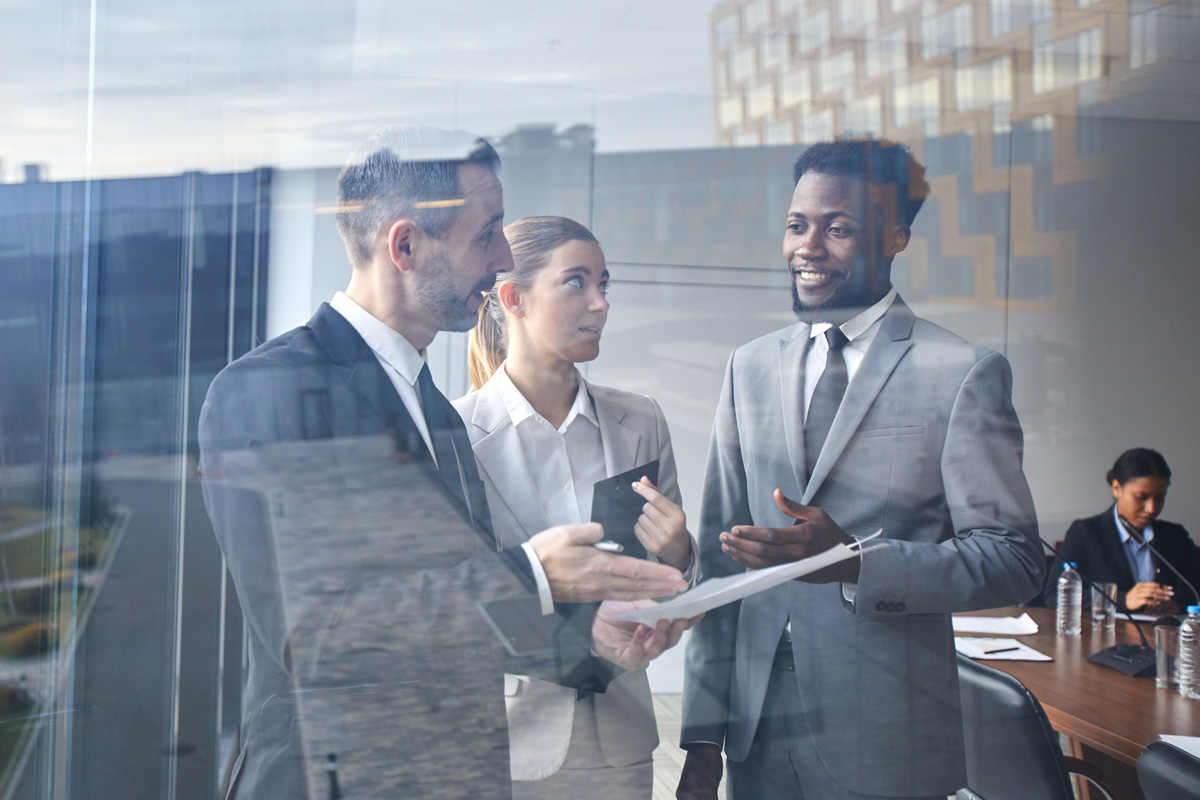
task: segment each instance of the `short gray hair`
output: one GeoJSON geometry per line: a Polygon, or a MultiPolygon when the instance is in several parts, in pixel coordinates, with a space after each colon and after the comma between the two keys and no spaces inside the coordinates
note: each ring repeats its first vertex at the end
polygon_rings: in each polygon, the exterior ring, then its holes
{"type": "Polygon", "coordinates": [[[461,164],[474,163],[499,171],[500,159],[494,148],[480,136],[461,130],[446,130],[420,125],[395,125],[376,132],[357,149],[339,176],[337,226],[346,246],[351,263],[358,269],[370,261],[376,238],[384,227],[401,218],[410,218],[432,237],[440,240],[463,209],[457,170],[461,164]]]}

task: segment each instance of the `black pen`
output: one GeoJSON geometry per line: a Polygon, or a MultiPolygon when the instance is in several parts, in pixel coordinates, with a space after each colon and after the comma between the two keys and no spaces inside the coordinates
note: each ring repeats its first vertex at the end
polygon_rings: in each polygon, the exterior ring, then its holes
{"type": "Polygon", "coordinates": [[[1016,651],[1021,648],[1014,646],[1013,647],[1009,647],[984,651],[984,654],[987,655],[1007,652],[1016,651]]]}

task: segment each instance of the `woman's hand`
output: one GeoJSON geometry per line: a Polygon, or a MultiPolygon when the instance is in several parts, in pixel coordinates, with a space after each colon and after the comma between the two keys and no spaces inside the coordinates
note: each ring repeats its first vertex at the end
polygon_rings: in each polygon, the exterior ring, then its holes
{"type": "Polygon", "coordinates": [[[702,620],[704,613],[689,619],[661,620],[652,626],[626,621],[619,621],[609,618],[614,614],[654,605],[654,601],[642,600],[629,602],[605,600],[598,607],[592,624],[592,646],[597,654],[624,669],[632,671],[645,668],[649,662],[677,644],[683,632],[702,620]]]}
{"type": "Polygon", "coordinates": [[[1147,612],[1154,613],[1160,612],[1173,597],[1173,588],[1154,582],[1141,582],[1134,585],[1125,596],[1125,605],[1130,611],[1143,610],[1147,612]]]}
{"type": "Polygon", "coordinates": [[[645,475],[640,481],[633,482],[633,489],[647,501],[635,526],[635,535],[648,551],[662,562],[685,572],[692,562],[692,539],[686,527],[686,516],[681,508],[658,491],[645,475]]]}

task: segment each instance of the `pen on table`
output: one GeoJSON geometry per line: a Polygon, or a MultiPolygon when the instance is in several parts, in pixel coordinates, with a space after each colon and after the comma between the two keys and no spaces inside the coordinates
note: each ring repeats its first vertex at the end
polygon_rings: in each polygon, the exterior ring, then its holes
{"type": "Polygon", "coordinates": [[[1010,647],[988,650],[983,651],[985,655],[996,654],[1000,653],[1016,651],[1021,648],[1014,646],[1010,647]]]}
{"type": "Polygon", "coordinates": [[[605,552],[614,553],[623,553],[624,549],[620,543],[606,540],[604,541],[597,542],[591,545],[594,548],[605,552]]]}

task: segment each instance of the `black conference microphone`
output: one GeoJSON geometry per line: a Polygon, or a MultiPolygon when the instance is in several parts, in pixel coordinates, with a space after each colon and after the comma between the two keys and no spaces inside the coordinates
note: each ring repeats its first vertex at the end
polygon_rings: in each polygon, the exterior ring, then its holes
{"type": "MultiPolygon", "coordinates": [[[[1150,646],[1146,637],[1139,624],[1127,610],[1121,611],[1134,626],[1141,640],[1142,645],[1117,645],[1101,650],[1088,658],[1088,662],[1113,669],[1131,677],[1143,677],[1148,678],[1156,676],[1156,651],[1150,646]]],[[[1062,555],[1038,535],[1038,541],[1050,552],[1055,555],[1057,564],[1062,555]]],[[[1092,587],[1095,583],[1080,571],[1077,564],[1075,569],[1085,583],[1092,587]]],[[[1102,593],[1115,609],[1119,608],[1115,596],[1110,596],[1106,593],[1102,593]]]]}
{"type": "Polygon", "coordinates": [[[1196,604],[1200,605],[1200,595],[1192,584],[1164,557],[1147,541],[1141,535],[1124,517],[1118,514],[1118,519],[1127,532],[1138,544],[1143,545],[1164,565],[1191,591],[1196,600],[1196,604]]]}

